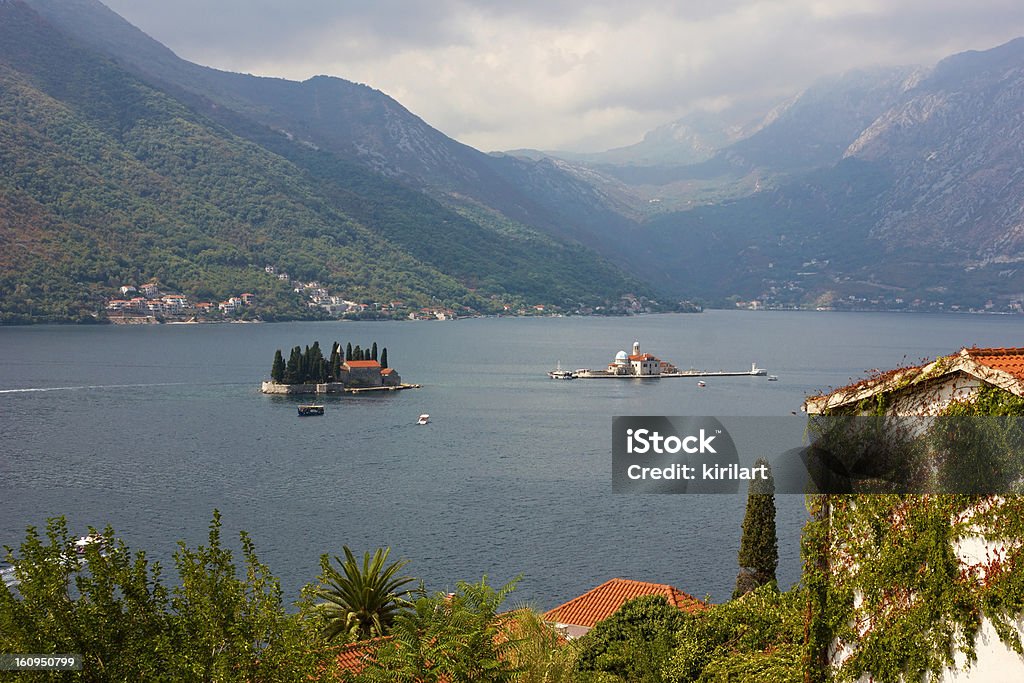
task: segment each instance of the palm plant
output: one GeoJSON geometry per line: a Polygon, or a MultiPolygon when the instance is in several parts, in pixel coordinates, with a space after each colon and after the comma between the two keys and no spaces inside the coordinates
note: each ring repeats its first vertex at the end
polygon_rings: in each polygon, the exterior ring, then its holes
{"type": "Polygon", "coordinates": [[[371,557],[369,552],[364,553],[361,566],[348,546],[343,546],[345,561],[335,555],[334,559],[340,570],[329,563],[327,555],[321,557],[320,585],[314,594],[325,601],[316,606],[326,622],[325,637],[330,641],[341,635],[353,641],[384,635],[396,616],[411,606],[407,598],[409,591],[400,591],[401,587],[413,581],[412,577],[396,575],[409,561],[401,560],[386,565],[391,548],[378,548],[371,557]]]}

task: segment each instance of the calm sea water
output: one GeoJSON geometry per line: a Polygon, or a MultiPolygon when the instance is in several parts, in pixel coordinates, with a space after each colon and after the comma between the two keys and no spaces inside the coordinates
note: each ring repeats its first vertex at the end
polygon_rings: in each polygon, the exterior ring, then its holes
{"type": "MultiPolygon", "coordinates": [[[[447,322],[0,328],[0,544],[19,545],[27,525],[42,526],[49,516],[66,514],[75,533],[110,524],[128,544],[169,566],[177,542],[204,543],[213,508],[221,509],[228,536],[247,529],[291,601],[316,575],[319,554],[389,546],[430,589],[444,589],[486,574],[494,584],[522,574],[516,599],[546,610],[614,576],[669,583],[697,596],[727,600],[734,583],[745,496],[615,496],[610,493],[610,433],[612,415],[790,416],[808,394],[846,383],[873,368],[886,368],[968,346],[1024,346],[1024,318],[950,315],[713,312],[622,318],[483,319],[447,322]],[[259,395],[258,382],[268,376],[274,351],[317,341],[383,345],[403,378],[425,388],[388,395],[328,398],[323,418],[297,418],[294,400],[259,395]],[[778,383],[747,377],[709,380],[703,389],[692,380],[555,382],[544,374],[560,360],[564,368],[600,367],[636,339],[648,350],[683,367],[744,370],[754,361],[780,377],[778,383]],[[433,416],[427,428],[413,424],[423,411],[433,416]]],[[[802,496],[779,497],[780,582],[789,585],[799,577],[799,531],[806,515],[802,496]]]]}

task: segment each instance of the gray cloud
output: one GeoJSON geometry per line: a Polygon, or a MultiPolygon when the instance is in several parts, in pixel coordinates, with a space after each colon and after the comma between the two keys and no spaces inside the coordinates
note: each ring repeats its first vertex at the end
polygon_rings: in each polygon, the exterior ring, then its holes
{"type": "Polygon", "coordinates": [[[583,0],[464,1],[458,0],[349,2],[333,0],[302,0],[293,3],[265,0],[177,0],[105,0],[112,9],[188,59],[224,69],[301,79],[324,72],[380,88],[447,134],[485,150],[525,147],[595,150],[634,142],[646,131],[696,108],[717,108],[743,101],[777,99],[797,92],[819,78],[858,67],[882,64],[929,64],[955,51],[989,48],[1024,33],[1024,4],[1003,0],[900,0],[697,0],[690,2],[583,0]]]}

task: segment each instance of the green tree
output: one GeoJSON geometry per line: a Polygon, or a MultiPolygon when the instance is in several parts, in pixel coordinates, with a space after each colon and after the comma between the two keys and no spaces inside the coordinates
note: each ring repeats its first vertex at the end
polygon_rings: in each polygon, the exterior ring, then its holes
{"type": "Polygon", "coordinates": [[[167,613],[168,595],[160,580],[160,566],[147,561],[144,553],[131,554],[109,527],[80,553],[63,517],[48,520],[44,539],[34,527],[30,527],[17,555],[7,547],[7,559],[14,565],[18,582],[15,590],[0,582],[0,653],[77,653],[83,656],[82,680],[92,681],[153,679],[164,675],[174,651],[171,616],[167,613]]]}
{"type": "Polygon", "coordinates": [[[409,606],[408,591],[399,590],[415,579],[397,574],[409,561],[401,560],[386,565],[391,548],[377,548],[372,557],[369,552],[364,553],[361,566],[348,546],[343,546],[345,560],[333,557],[339,568],[332,566],[326,554],[320,557],[321,574],[318,578],[320,585],[314,592],[323,602],[316,606],[325,623],[324,635],[329,641],[341,637],[346,640],[357,640],[384,635],[399,614],[409,606]]]}
{"type": "Polygon", "coordinates": [[[285,364],[280,348],[275,353],[271,373],[271,377],[274,382],[283,382],[285,373],[285,364]]]}
{"type": "Polygon", "coordinates": [[[302,382],[301,373],[301,351],[300,347],[296,346],[292,350],[285,369],[284,378],[284,384],[296,384],[302,382]]]}
{"type": "Polygon", "coordinates": [[[616,680],[651,682],[663,681],[662,671],[667,664],[676,644],[676,634],[691,617],[676,607],[669,604],[664,596],[645,596],[627,602],[609,618],[601,622],[577,642],[580,649],[578,669],[584,672],[601,672],[616,676],[616,680]]]}
{"type": "Polygon", "coordinates": [[[340,359],[339,344],[336,340],[332,345],[329,361],[328,380],[331,381],[336,381],[339,375],[340,359]]]}
{"type": "Polygon", "coordinates": [[[774,586],[764,585],[738,599],[687,616],[675,634],[676,649],[662,671],[666,681],[726,681],[738,683],[801,683],[803,679],[802,651],[804,638],[806,595],[795,589],[786,593],[779,593],[774,586]]]}
{"type": "Polygon", "coordinates": [[[327,375],[327,364],[324,358],[318,341],[315,341],[308,351],[307,366],[307,381],[313,383],[322,383],[326,381],[327,375]]]}
{"type": "Polygon", "coordinates": [[[353,352],[353,348],[351,342],[346,343],[345,360],[354,360],[353,352]]]}
{"type": "Polygon", "coordinates": [[[766,467],[767,477],[763,479],[752,479],[749,485],[747,502],[738,557],[739,571],[733,597],[738,597],[762,585],[776,584],[776,571],[778,563],[778,545],[776,527],[776,516],[774,479],[767,461],[760,458],[754,465],[766,467]]]}
{"type": "MultiPolygon", "coordinates": [[[[231,553],[220,544],[220,514],[214,510],[209,546],[191,550],[181,543],[175,558],[181,585],[170,591],[163,584],[159,565],[148,561],[144,552],[131,553],[109,527],[101,534],[90,534],[98,540],[79,549],[63,518],[50,519],[45,540],[31,527],[17,556],[8,548],[7,559],[16,566],[17,588],[0,585],[0,652],[73,652],[83,655],[83,681],[162,680],[253,681],[308,681],[321,667],[320,655],[325,644],[316,623],[303,614],[286,614],[278,581],[257,558],[252,541],[243,531],[241,539],[245,563],[244,577],[237,576],[231,553]]],[[[51,680],[49,674],[25,675],[28,680],[51,680]]]]}
{"type": "Polygon", "coordinates": [[[378,360],[378,347],[376,342],[373,342],[370,353],[370,360],[378,360]]]}
{"type": "Polygon", "coordinates": [[[429,596],[421,595],[413,604],[412,609],[399,615],[390,631],[391,638],[377,650],[372,661],[360,675],[359,680],[375,683],[391,683],[395,681],[428,682],[484,681],[497,683],[517,680],[521,671],[514,654],[519,642],[511,619],[499,616],[499,609],[519,579],[514,580],[497,590],[488,585],[485,577],[478,583],[460,582],[453,594],[439,592],[429,596]]]}
{"type": "Polygon", "coordinates": [[[575,641],[565,642],[544,618],[532,609],[518,609],[510,615],[503,625],[507,628],[513,645],[510,651],[505,654],[505,660],[511,663],[518,672],[516,683],[573,683],[577,682],[576,665],[579,653],[579,647],[575,641]]]}
{"type": "Polygon", "coordinates": [[[388,356],[387,349],[388,348],[384,347],[381,352],[381,358],[380,362],[382,369],[389,367],[388,362],[388,356]]]}
{"type": "Polygon", "coordinates": [[[176,567],[182,584],[175,589],[171,603],[174,612],[175,648],[170,678],[181,680],[210,680],[241,681],[264,680],[303,680],[317,669],[316,645],[319,641],[314,625],[284,611],[279,582],[257,558],[252,540],[244,531],[240,533],[244,562],[244,578],[239,578],[231,553],[221,542],[221,516],[215,509],[209,531],[209,545],[191,549],[181,542],[175,555],[176,567]]]}
{"type": "Polygon", "coordinates": [[[356,345],[353,351],[354,356],[351,360],[360,361],[364,360],[363,356],[363,352],[360,346],[356,345]]]}

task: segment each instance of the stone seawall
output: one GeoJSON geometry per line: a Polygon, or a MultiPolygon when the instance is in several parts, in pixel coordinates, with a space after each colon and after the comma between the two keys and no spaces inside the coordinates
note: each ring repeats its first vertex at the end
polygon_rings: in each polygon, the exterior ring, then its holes
{"type": "Polygon", "coordinates": [[[267,394],[291,395],[312,394],[317,393],[318,385],[314,384],[297,384],[293,385],[283,384],[271,381],[264,381],[261,385],[261,392],[267,394]]]}
{"type": "Polygon", "coordinates": [[[261,385],[261,392],[265,394],[288,395],[321,394],[360,393],[370,391],[394,391],[421,387],[416,384],[405,384],[371,387],[347,387],[342,383],[302,384],[292,385],[282,384],[271,381],[264,381],[261,385]]]}

